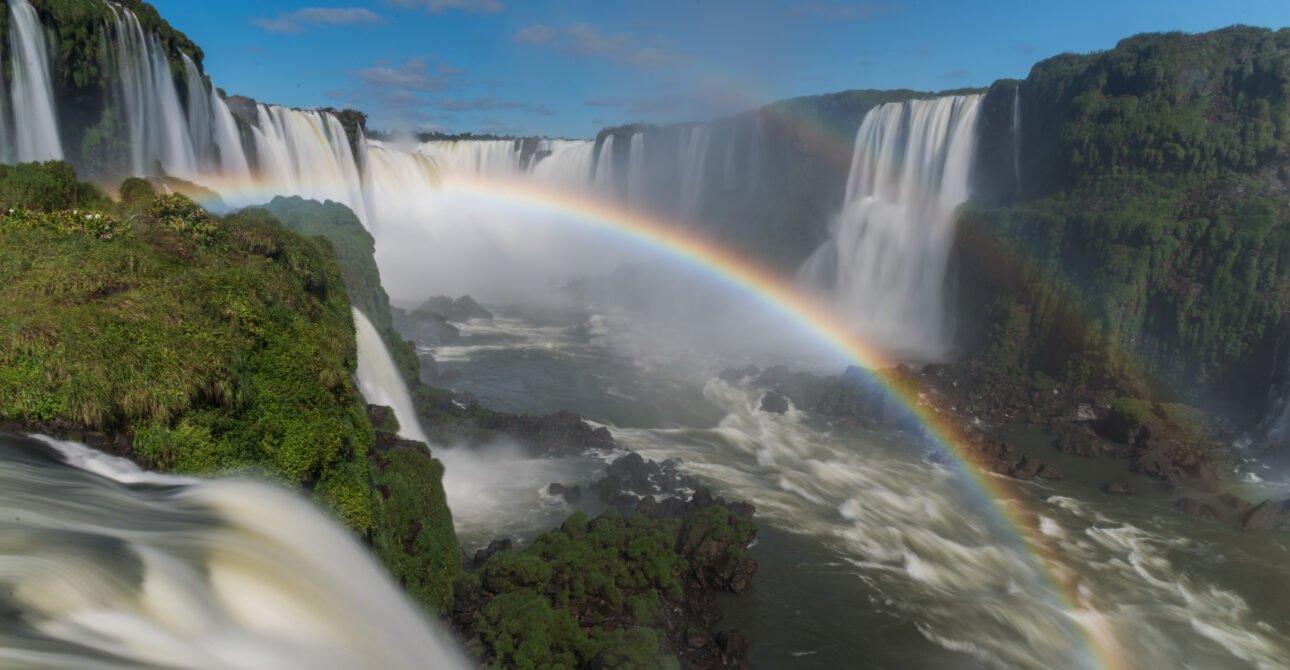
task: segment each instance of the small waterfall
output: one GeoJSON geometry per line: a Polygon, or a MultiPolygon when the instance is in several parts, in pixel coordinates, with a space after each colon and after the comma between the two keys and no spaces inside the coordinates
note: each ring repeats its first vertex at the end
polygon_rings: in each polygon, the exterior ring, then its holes
{"type": "Polygon", "coordinates": [[[883,104],[864,117],[857,136],[843,210],[833,223],[832,238],[819,248],[801,268],[798,278],[828,291],[858,330],[895,353],[922,358],[937,358],[945,354],[951,333],[944,320],[943,283],[954,227],[954,210],[968,198],[968,179],[976,142],[975,129],[980,95],[971,95],[883,104]]]}
{"type": "Polygon", "coordinates": [[[547,140],[540,149],[548,153],[538,160],[532,169],[535,178],[545,183],[555,184],[573,188],[584,188],[591,180],[595,143],[588,140],[547,140]]]}
{"type": "Polygon", "coordinates": [[[368,220],[358,165],[345,130],[336,117],[329,113],[291,109],[279,106],[257,105],[257,124],[254,135],[261,176],[281,193],[319,200],[332,200],[346,205],[367,224],[368,220]]]}
{"type": "Polygon", "coordinates": [[[1015,90],[1012,112],[1011,137],[1012,147],[1012,159],[1014,175],[1014,184],[1017,196],[1021,196],[1022,188],[1021,163],[1022,135],[1021,130],[1021,90],[1019,84],[1015,90]]]}
{"type": "Polygon", "coordinates": [[[648,198],[648,192],[645,156],[645,136],[643,132],[637,132],[632,135],[629,147],[626,178],[628,203],[634,209],[640,209],[646,205],[648,198]]]}
{"type": "Polygon", "coordinates": [[[219,169],[215,147],[213,132],[213,116],[210,92],[202,83],[204,79],[194,62],[185,53],[182,57],[184,65],[187,84],[188,120],[189,135],[192,140],[197,158],[201,168],[205,172],[219,169]]]}
{"type": "Polygon", "coordinates": [[[211,84],[210,92],[213,142],[219,153],[219,172],[222,177],[237,183],[248,183],[251,177],[251,171],[238,127],[230,109],[211,84]]]}
{"type": "Polygon", "coordinates": [[[687,129],[684,136],[683,149],[680,155],[680,195],[681,215],[691,219],[698,213],[700,201],[705,189],[706,173],[706,163],[711,137],[711,128],[704,125],[696,125],[687,129]]]}
{"type": "Polygon", "coordinates": [[[355,539],[298,494],[255,481],[201,480],[145,472],[128,462],[76,444],[42,438],[38,441],[0,435],[0,508],[5,509],[0,545],[0,666],[18,668],[78,668],[185,667],[204,670],[395,668],[470,668],[450,637],[428,620],[355,539]]]}
{"type": "Polygon", "coordinates": [[[612,194],[615,186],[614,171],[614,135],[607,135],[602,143],[596,160],[593,183],[598,192],[612,194]]]}
{"type": "Polygon", "coordinates": [[[54,103],[50,70],[50,53],[46,43],[44,29],[35,10],[27,0],[9,0],[10,16],[9,49],[13,71],[10,96],[13,107],[14,141],[13,157],[17,162],[39,161],[63,158],[63,150],[58,128],[58,114],[54,103]]]}
{"type": "Polygon", "coordinates": [[[470,174],[504,175],[518,173],[520,169],[520,153],[514,140],[449,140],[445,141],[432,141],[421,144],[417,151],[433,158],[444,172],[470,174]]]}
{"type": "Polygon", "coordinates": [[[369,403],[391,407],[399,424],[399,435],[407,439],[428,443],[415,412],[411,398],[404,382],[377,330],[362,312],[354,307],[353,312],[358,350],[357,376],[362,393],[369,403]]]}
{"type": "Polygon", "coordinates": [[[183,109],[165,50],[155,35],[144,31],[138,18],[130,10],[108,3],[115,15],[115,53],[119,98],[128,131],[128,143],[131,150],[131,172],[138,175],[156,174],[158,165],[167,175],[196,180],[199,172],[187,115],[183,109]]]}

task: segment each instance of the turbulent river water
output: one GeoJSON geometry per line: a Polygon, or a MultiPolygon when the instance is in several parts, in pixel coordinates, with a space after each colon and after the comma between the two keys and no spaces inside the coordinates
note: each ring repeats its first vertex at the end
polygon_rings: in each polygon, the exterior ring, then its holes
{"type": "MultiPolygon", "coordinates": [[[[756,503],[762,530],[753,551],[761,566],[750,590],[728,601],[726,622],[751,634],[753,667],[839,668],[1048,668],[1061,667],[1186,668],[1284,668],[1290,661],[1290,541],[1285,535],[1244,533],[1182,516],[1171,508],[1172,498],[1148,480],[1127,478],[1140,493],[1128,499],[1101,494],[1096,486],[1127,475],[1119,463],[1061,457],[1040,434],[1018,431],[1016,443],[1040,451],[1068,475],[1065,481],[1022,484],[1005,506],[1032,510],[1051,553],[1042,559],[1027,551],[970,480],[951,467],[930,462],[924,442],[904,433],[837,428],[795,409],[780,417],[758,411],[759,392],[747,385],[721,382],[715,373],[726,364],[747,362],[662,346],[626,317],[565,310],[502,309],[498,320],[470,322],[458,343],[432,350],[442,368],[462,373],[455,385],[490,406],[519,413],[570,409],[612,429],[619,445],[655,459],[677,457],[722,495],[756,503]]],[[[506,532],[522,539],[553,525],[569,508],[541,492],[547,482],[589,482],[611,453],[564,461],[511,460],[507,476],[470,484],[479,461],[456,450],[446,450],[448,491],[467,549],[506,532]]],[[[759,361],[810,367],[819,361],[759,361]]]]}

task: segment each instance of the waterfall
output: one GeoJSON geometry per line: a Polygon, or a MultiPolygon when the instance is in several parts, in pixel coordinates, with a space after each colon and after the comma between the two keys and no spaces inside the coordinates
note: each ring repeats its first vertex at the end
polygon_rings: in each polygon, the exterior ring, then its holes
{"type": "Polygon", "coordinates": [[[520,153],[514,140],[449,140],[445,141],[432,141],[421,144],[418,151],[433,158],[443,171],[453,173],[499,175],[513,174],[520,171],[520,153]]]}
{"type": "Polygon", "coordinates": [[[440,631],[389,577],[359,542],[297,493],[253,481],[196,479],[145,472],[133,464],[74,443],[0,436],[0,508],[4,508],[4,536],[0,540],[0,606],[5,622],[0,628],[0,666],[30,668],[185,667],[208,670],[470,667],[447,634],[440,631]]]}
{"type": "Polygon", "coordinates": [[[131,172],[139,175],[154,174],[158,165],[166,174],[194,180],[198,175],[198,168],[187,116],[182,107],[166,52],[154,34],[145,33],[136,15],[128,9],[109,4],[115,15],[115,60],[119,97],[128,131],[127,138],[131,153],[131,172]]]}
{"type": "Polygon", "coordinates": [[[362,393],[369,403],[391,407],[399,424],[399,434],[402,438],[428,443],[417,418],[409,392],[379,333],[363,313],[357,309],[353,308],[358,350],[358,363],[357,376],[362,393]]]}
{"type": "Polygon", "coordinates": [[[943,282],[954,229],[954,210],[968,198],[968,179],[976,142],[975,129],[980,95],[971,95],[883,104],[865,115],[857,134],[843,210],[833,222],[831,239],[821,246],[800,269],[799,278],[827,290],[857,329],[893,353],[931,359],[945,355],[951,333],[944,319],[943,282]]]}
{"type": "Polygon", "coordinates": [[[9,97],[13,107],[13,120],[15,131],[11,137],[15,142],[14,159],[20,162],[62,159],[63,151],[58,129],[57,112],[54,102],[50,72],[50,53],[45,40],[44,30],[35,10],[27,0],[9,0],[10,18],[9,49],[12,66],[12,90],[9,97]]]}
{"type": "Polygon", "coordinates": [[[1012,144],[1012,159],[1014,175],[1014,185],[1018,198],[1022,191],[1021,160],[1022,137],[1021,130],[1021,90],[1019,84],[1015,90],[1012,111],[1011,140],[1012,144]]]}
{"type": "Polygon", "coordinates": [[[629,147],[626,178],[628,203],[634,209],[639,209],[646,205],[648,192],[647,187],[647,177],[645,165],[645,137],[643,132],[637,132],[632,135],[629,147]]]}
{"type": "Polygon", "coordinates": [[[250,167],[236,122],[228,106],[211,84],[210,98],[211,106],[213,142],[219,153],[219,173],[226,179],[233,180],[236,184],[249,182],[251,175],[250,167]]]}
{"type": "Polygon", "coordinates": [[[218,169],[213,132],[213,114],[210,93],[206,87],[200,84],[205,80],[195,64],[186,54],[182,56],[187,84],[188,120],[189,135],[192,140],[197,158],[203,171],[210,171],[218,169]]]}
{"type": "Polygon", "coordinates": [[[598,192],[612,194],[615,185],[614,174],[614,163],[613,159],[614,153],[614,135],[608,135],[602,142],[596,159],[593,183],[598,192]]]}
{"type": "Polygon", "coordinates": [[[261,104],[257,106],[257,127],[253,133],[262,178],[280,193],[318,200],[332,200],[348,206],[364,223],[368,223],[367,213],[358,164],[344,128],[333,114],[261,104]]]}
{"type": "Polygon", "coordinates": [[[706,177],[706,163],[711,136],[711,130],[708,126],[696,125],[687,129],[684,136],[683,149],[680,155],[680,195],[681,215],[687,218],[692,218],[698,213],[701,196],[704,192],[706,177]]]}
{"type": "Polygon", "coordinates": [[[575,188],[584,188],[591,179],[595,145],[594,141],[582,140],[547,140],[539,150],[547,152],[532,168],[535,178],[546,183],[575,188]]]}

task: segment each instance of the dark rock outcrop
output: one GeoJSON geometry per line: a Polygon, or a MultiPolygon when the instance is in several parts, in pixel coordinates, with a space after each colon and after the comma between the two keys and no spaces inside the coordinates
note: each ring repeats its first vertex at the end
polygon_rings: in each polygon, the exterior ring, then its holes
{"type": "Polygon", "coordinates": [[[465,323],[472,319],[493,319],[494,315],[467,295],[454,300],[446,296],[435,296],[428,299],[411,312],[415,315],[431,315],[440,317],[448,322],[465,323]]]}
{"type": "Polygon", "coordinates": [[[636,453],[630,453],[615,460],[607,467],[605,476],[593,483],[591,489],[604,503],[617,507],[631,509],[645,496],[664,495],[674,495],[684,491],[698,489],[700,485],[696,479],[680,471],[680,461],[675,459],[658,462],[646,459],[636,453]]]}
{"type": "Polygon", "coordinates": [[[788,399],[778,393],[772,392],[768,392],[762,396],[760,404],[760,410],[767,413],[782,414],[787,413],[790,407],[788,399]]]}
{"type": "Polygon", "coordinates": [[[582,491],[581,487],[577,485],[571,486],[566,486],[560,483],[551,483],[548,487],[547,491],[549,495],[560,497],[570,504],[577,504],[582,498],[582,491]]]}
{"type": "Polygon", "coordinates": [[[513,548],[513,543],[511,539],[507,538],[492,540],[487,546],[476,551],[473,557],[473,566],[477,567],[484,564],[490,557],[500,552],[511,551],[513,548]]]}
{"type": "Polygon", "coordinates": [[[1105,493],[1113,495],[1122,495],[1126,496],[1135,494],[1134,489],[1126,482],[1122,480],[1115,480],[1103,486],[1102,489],[1105,493]]]}
{"type": "Polygon", "coordinates": [[[441,315],[416,310],[409,312],[396,308],[391,308],[393,323],[395,329],[401,336],[423,346],[441,345],[457,341],[460,337],[460,330],[441,315]]]}

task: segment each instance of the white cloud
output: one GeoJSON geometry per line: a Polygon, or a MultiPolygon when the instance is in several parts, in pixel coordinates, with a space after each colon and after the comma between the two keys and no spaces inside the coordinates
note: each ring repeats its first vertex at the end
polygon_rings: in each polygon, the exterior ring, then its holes
{"type": "Polygon", "coordinates": [[[490,14],[502,12],[504,8],[500,0],[387,0],[389,4],[406,8],[423,8],[429,13],[440,13],[453,10],[457,10],[472,13],[490,14]]]}
{"type": "Polygon", "coordinates": [[[380,23],[383,19],[373,12],[363,8],[334,8],[312,7],[281,14],[275,18],[260,18],[252,19],[251,23],[270,32],[275,32],[297,34],[302,33],[307,26],[319,25],[342,26],[380,23]]]}
{"type": "Polygon", "coordinates": [[[517,32],[513,38],[514,42],[519,43],[541,45],[549,42],[556,37],[556,31],[549,26],[539,24],[535,24],[526,27],[517,32]]]}
{"type": "Polygon", "coordinates": [[[618,64],[643,69],[656,69],[680,60],[678,54],[660,45],[642,45],[640,40],[631,32],[608,34],[587,23],[578,23],[559,30],[540,24],[531,25],[516,33],[512,41],[538,46],[548,46],[570,56],[606,58],[618,64]]]}

